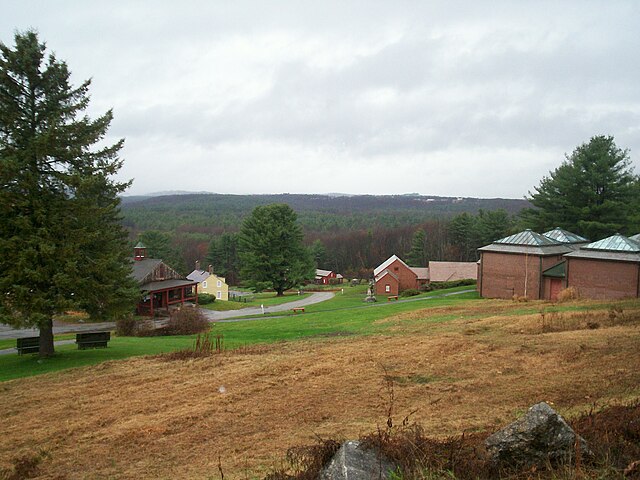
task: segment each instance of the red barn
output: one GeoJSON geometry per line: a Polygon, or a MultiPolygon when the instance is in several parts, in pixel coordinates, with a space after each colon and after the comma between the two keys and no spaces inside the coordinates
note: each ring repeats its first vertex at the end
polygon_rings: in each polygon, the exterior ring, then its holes
{"type": "Polygon", "coordinates": [[[428,268],[420,267],[410,267],[398,257],[393,255],[374,270],[375,288],[375,293],[381,295],[397,295],[404,290],[409,289],[418,289],[422,285],[428,283],[428,268]]]}
{"type": "Polygon", "coordinates": [[[344,279],[342,275],[332,271],[324,270],[320,269],[316,269],[316,273],[314,282],[317,284],[326,285],[333,283],[342,283],[344,279]]]}

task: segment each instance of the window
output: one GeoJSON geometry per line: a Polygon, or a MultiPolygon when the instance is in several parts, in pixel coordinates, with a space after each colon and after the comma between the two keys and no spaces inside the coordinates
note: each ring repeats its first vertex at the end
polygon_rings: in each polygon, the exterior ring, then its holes
{"type": "Polygon", "coordinates": [[[391,285],[387,284],[385,286],[385,292],[388,293],[390,292],[390,286],[391,285]]]}
{"type": "Polygon", "coordinates": [[[221,287],[222,286],[222,282],[223,281],[219,280],[217,282],[217,287],[221,287]]]}
{"type": "Polygon", "coordinates": [[[220,299],[221,299],[222,293],[221,291],[217,291],[217,298],[220,299]]]}
{"type": "Polygon", "coordinates": [[[203,281],[202,284],[203,288],[206,289],[207,287],[207,281],[203,281]]]}

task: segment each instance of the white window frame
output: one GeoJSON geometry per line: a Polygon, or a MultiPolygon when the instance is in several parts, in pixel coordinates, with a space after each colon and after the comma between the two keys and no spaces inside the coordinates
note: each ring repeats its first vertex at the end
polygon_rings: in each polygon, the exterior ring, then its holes
{"type": "Polygon", "coordinates": [[[219,289],[217,292],[217,299],[221,299],[222,295],[222,293],[219,289]]]}
{"type": "Polygon", "coordinates": [[[222,286],[222,282],[221,280],[217,280],[217,287],[221,287],[222,286]]]}
{"type": "Polygon", "coordinates": [[[390,293],[390,286],[391,285],[387,284],[385,286],[385,293],[390,293]]]}
{"type": "Polygon", "coordinates": [[[207,287],[207,282],[206,280],[202,282],[202,285],[205,290],[207,287]]]}

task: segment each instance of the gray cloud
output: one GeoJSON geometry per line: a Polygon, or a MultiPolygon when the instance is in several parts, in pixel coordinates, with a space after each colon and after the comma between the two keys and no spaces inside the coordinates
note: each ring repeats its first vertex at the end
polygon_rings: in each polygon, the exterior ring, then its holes
{"type": "Polygon", "coordinates": [[[14,2],[0,21],[0,40],[11,45],[14,29],[38,28],[42,39],[68,63],[78,81],[92,76],[92,115],[113,107],[116,114],[109,138],[126,137],[124,178],[136,177],[131,193],[175,189],[207,190],[232,193],[287,192],[420,193],[469,196],[522,196],[562,161],[563,155],[596,134],[612,134],[634,157],[640,146],[640,64],[636,60],[640,45],[634,23],[640,7],[632,2],[499,2],[488,6],[479,2],[246,2],[44,2],[32,1],[14,2]]]}

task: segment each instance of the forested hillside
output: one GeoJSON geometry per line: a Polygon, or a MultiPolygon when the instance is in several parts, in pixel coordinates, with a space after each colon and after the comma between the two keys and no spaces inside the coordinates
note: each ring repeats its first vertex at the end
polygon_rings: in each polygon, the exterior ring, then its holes
{"type": "Polygon", "coordinates": [[[298,213],[299,221],[306,232],[324,232],[397,227],[405,225],[415,225],[431,219],[447,217],[464,212],[476,214],[481,209],[487,211],[502,209],[513,215],[528,206],[528,201],[521,199],[487,199],[423,196],[414,195],[380,196],[366,195],[352,196],[304,195],[231,195],[209,194],[186,194],[149,197],[123,197],[122,204],[125,226],[135,232],[151,229],[166,231],[174,230],[215,233],[239,228],[243,220],[256,206],[274,203],[286,203],[298,213]]]}
{"type": "MultiPolygon", "coordinates": [[[[182,257],[182,269],[188,270],[195,260],[205,261],[209,253],[209,245],[223,234],[237,232],[245,219],[256,206],[277,203],[287,203],[298,215],[298,220],[304,231],[306,244],[320,246],[322,251],[316,255],[320,267],[339,271],[349,275],[362,275],[393,253],[404,255],[411,251],[413,235],[421,228],[426,234],[424,248],[426,257],[435,260],[475,260],[474,247],[510,229],[513,215],[530,205],[526,200],[512,199],[484,199],[406,195],[388,196],[292,195],[288,194],[274,195],[183,194],[148,197],[122,197],[123,224],[131,231],[132,240],[144,232],[153,231],[166,236],[174,252],[170,253],[163,246],[163,257],[182,257]]],[[[220,259],[214,256],[215,264],[220,265],[220,259]]],[[[225,274],[235,276],[233,270],[225,274]]]]}

